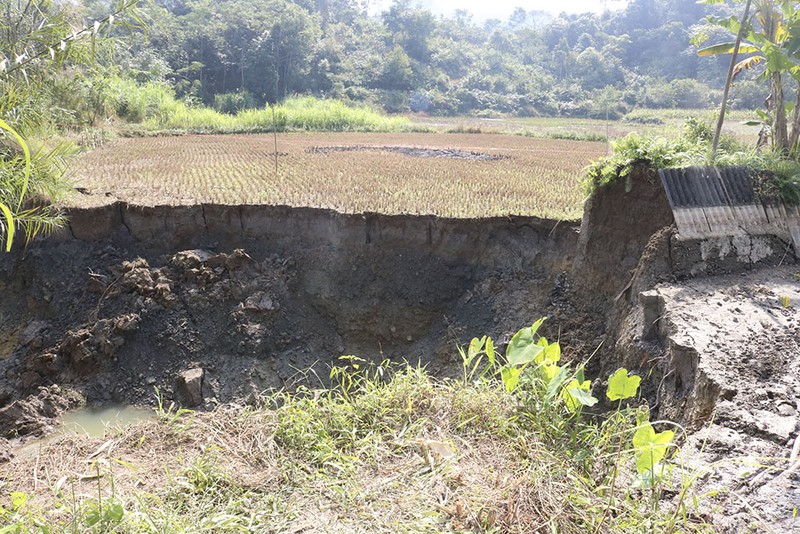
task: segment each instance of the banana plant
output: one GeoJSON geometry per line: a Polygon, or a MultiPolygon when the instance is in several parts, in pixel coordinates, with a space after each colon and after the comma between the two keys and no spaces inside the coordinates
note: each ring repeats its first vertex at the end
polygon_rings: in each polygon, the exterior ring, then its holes
{"type": "MultiPolygon", "coordinates": [[[[787,154],[794,150],[800,137],[800,15],[793,2],[782,0],[753,0],[753,14],[744,21],[743,39],[737,52],[750,55],[734,65],[732,79],[742,72],[760,66],[764,68],[764,79],[769,82],[770,93],[768,110],[760,114],[761,122],[769,122],[769,129],[774,147],[787,154]],[[791,76],[797,85],[795,102],[786,103],[783,91],[783,79],[785,75],[791,76]],[[792,114],[791,134],[788,127],[787,114],[792,114]]],[[[699,49],[697,53],[702,57],[731,53],[738,48],[735,41],[716,44],[699,49]]],[[[737,35],[740,31],[743,22],[734,17],[713,21],[718,25],[737,35]]],[[[719,4],[725,0],[703,0],[702,4],[719,4]]]]}

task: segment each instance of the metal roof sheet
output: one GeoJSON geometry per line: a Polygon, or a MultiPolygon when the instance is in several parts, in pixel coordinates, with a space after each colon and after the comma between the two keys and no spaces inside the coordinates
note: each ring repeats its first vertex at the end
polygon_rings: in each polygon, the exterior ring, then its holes
{"type": "Polygon", "coordinates": [[[774,198],[761,199],[757,193],[750,170],[742,166],[729,167],[695,166],[677,169],[662,169],[658,173],[673,212],[680,235],[687,238],[719,237],[744,234],[761,235],[773,234],[792,241],[796,252],[800,255],[800,209],[796,206],[786,206],[774,198]]]}

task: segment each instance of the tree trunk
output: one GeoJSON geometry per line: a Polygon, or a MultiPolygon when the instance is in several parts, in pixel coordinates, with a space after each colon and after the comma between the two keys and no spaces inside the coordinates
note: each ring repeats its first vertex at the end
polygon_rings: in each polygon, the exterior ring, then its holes
{"type": "Polygon", "coordinates": [[[740,47],[744,34],[751,4],[751,0],[747,0],[745,9],[735,43],[725,83],[721,105],[712,145],[712,151],[711,156],[712,160],[715,158],[718,147],[726,111],[729,92],[732,83],[734,70],[737,60],[740,47]]]}
{"type": "Polygon", "coordinates": [[[772,131],[773,139],[773,146],[783,153],[787,153],[790,148],[788,136],[787,121],[781,73],[776,72],[771,74],[771,90],[773,113],[774,114],[772,131]]]}
{"type": "Polygon", "coordinates": [[[800,83],[798,83],[795,98],[795,104],[792,119],[791,130],[789,140],[789,147],[791,155],[796,158],[798,155],[798,142],[800,139],[800,83]]]}

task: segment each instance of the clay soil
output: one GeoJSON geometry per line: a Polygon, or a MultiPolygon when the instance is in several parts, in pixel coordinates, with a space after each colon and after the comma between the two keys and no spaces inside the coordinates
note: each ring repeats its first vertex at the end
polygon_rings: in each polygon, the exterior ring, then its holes
{"type": "MultiPolygon", "coordinates": [[[[570,278],[563,272],[575,243],[575,225],[533,219],[435,222],[415,230],[406,219],[347,217],[311,210],[299,220],[283,221],[286,239],[246,239],[235,246],[229,233],[219,242],[219,234],[200,234],[201,246],[172,248],[157,238],[143,244],[126,233],[92,241],[73,239],[69,230],[61,239],[50,239],[2,259],[0,289],[9,297],[0,308],[0,436],[9,439],[47,432],[60,412],[82,403],[154,405],[158,399],[199,408],[256,401],[264,390],[293,389],[296,384],[326,384],[330,366],[342,355],[354,355],[375,361],[387,358],[423,363],[436,375],[461,372],[457,348],[476,336],[491,335],[502,344],[519,328],[542,316],[551,316],[545,331],[579,359],[600,342],[601,321],[584,318],[569,302],[570,278]],[[182,371],[203,369],[202,396],[191,400],[177,387],[182,371]],[[338,227],[336,242],[296,240],[307,226],[338,227]],[[563,328],[568,320],[580,328],[563,328]]],[[[137,219],[121,219],[115,229],[137,234],[137,219]]]]}

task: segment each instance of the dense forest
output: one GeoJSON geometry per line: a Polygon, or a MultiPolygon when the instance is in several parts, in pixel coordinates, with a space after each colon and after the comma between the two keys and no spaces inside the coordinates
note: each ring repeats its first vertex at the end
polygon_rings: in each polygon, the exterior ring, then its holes
{"type": "MultiPolygon", "coordinates": [[[[380,15],[369,17],[362,2],[354,0],[158,0],[152,9],[149,39],[130,49],[121,73],[145,81],[169,80],[181,96],[191,96],[222,109],[278,101],[290,94],[305,93],[373,103],[390,112],[416,111],[435,114],[492,113],[563,115],[604,115],[611,102],[614,114],[633,106],[699,108],[720,103],[717,89],[722,86],[726,61],[720,58],[698,58],[690,37],[703,31],[705,17],[724,8],[696,4],[696,0],[634,0],[622,11],[591,14],[550,16],[517,8],[508,20],[490,20],[478,25],[467,11],[459,11],[452,17],[437,16],[407,0],[398,0],[380,15]]],[[[765,97],[754,84],[737,92],[740,106],[759,106],[765,97]]],[[[101,14],[107,7],[88,4],[101,14]]]]}
{"type": "MultiPolygon", "coordinates": [[[[735,6],[698,4],[695,0],[632,0],[624,10],[554,16],[518,7],[508,19],[478,22],[466,11],[458,11],[451,17],[437,16],[407,0],[397,0],[383,13],[370,14],[360,0],[158,0],[137,3],[141,24],[110,26],[101,45],[91,47],[96,60],[87,67],[62,70],[49,92],[51,109],[67,110],[56,122],[88,124],[118,112],[125,115],[125,106],[112,102],[121,92],[115,80],[135,81],[140,86],[159,86],[191,105],[206,104],[226,113],[279,101],[290,95],[306,94],[365,104],[391,112],[421,112],[440,115],[505,113],[524,116],[541,115],[617,118],[633,108],[705,108],[719,104],[727,63],[727,57],[698,57],[696,43],[726,34],[723,29],[706,24],[706,17],[733,14],[735,6]]],[[[116,6],[107,0],[59,1],[42,2],[49,21],[57,15],[75,27],[105,18],[116,6]]],[[[732,107],[751,108],[762,105],[767,92],[763,84],[742,78],[733,89],[732,107]]],[[[2,51],[9,63],[25,51],[5,36],[2,51]]],[[[7,21],[15,19],[26,2],[3,1],[7,21]]]]}

